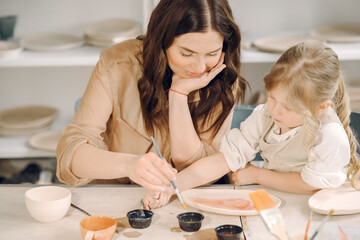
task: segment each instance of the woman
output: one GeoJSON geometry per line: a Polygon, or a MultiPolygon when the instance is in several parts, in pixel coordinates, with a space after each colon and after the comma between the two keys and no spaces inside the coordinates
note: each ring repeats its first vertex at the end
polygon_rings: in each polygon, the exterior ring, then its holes
{"type": "Polygon", "coordinates": [[[82,185],[94,180],[103,180],[121,183],[135,182],[151,190],[158,191],[164,189],[163,184],[168,185],[170,180],[174,180],[176,171],[183,169],[195,161],[218,150],[221,138],[230,127],[234,104],[243,99],[247,83],[240,75],[240,32],[234,21],[231,10],[226,0],[161,0],[153,12],[148,25],[147,34],[143,37],[121,43],[103,51],[93,73],[73,121],[64,131],[57,148],[57,175],[60,181],[73,186],[82,185]],[[150,139],[153,135],[168,165],[154,153],[155,149],[150,139]]]}

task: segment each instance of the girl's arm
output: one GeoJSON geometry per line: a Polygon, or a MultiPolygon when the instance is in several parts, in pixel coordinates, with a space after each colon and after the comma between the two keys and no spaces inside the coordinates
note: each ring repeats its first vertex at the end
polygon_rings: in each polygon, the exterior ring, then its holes
{"type": "Polygon", "coordinates": [[[319,189],[311,186],[304,182],[302,178],[300,173],[294,172],[280,172],[254,166],[251,164],[247,164],[245,168],[239,170],[232,174],[232,180],[238,185],[254,184],[258,184],[275,189],[287,192],[295,193],[300,194],[313,194],[319,189]]]}
{"type": "Polygon", "coordinates": [[[224,156],[220,151],[214,154],[203,158],[198,160],[182,171],[177,174],[176,179],[176,183],[178,187],[180,192],[199,186],[203,185],[220,178],[230,171],[224,156]]]}

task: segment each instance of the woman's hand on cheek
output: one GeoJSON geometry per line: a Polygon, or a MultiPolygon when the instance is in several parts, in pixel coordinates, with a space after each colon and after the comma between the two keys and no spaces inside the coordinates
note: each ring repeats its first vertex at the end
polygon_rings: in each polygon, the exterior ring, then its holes
{"type": "Polygon", "coordinates": [[[173,75],[171,88],[182,93],[186,95],[195,90],[197,90],[207,86],[226,66],[223,62],[224,62],[224,58],[225,54],[226,53],[222,52],[220,59],[216,66],[213,67],[209,72],[205,72],[201,77],[195,78],[183,78],[175,74],[173,75]]]}
{"type": "Polygon", "coordinates": [[[149,190],[156,191],[165,191],[164,186],[170,186],[170,181],[175,179],[175,175],[177,172],[177,170],[171,167],[168,163],[164,161],[155,154],[151,152],[137,158],[129,161],[127,172],[128,172],[128,177],[133,181],[141,185],[149,190]]]}
{"type": "Polygon", "coordinates": [[[240,185],[255,184],[257,183],[256,180],[259,168],[253,165],[248,163],[249,164],[246,164],[245,168],[237,170],[236,172],[232,173],[232,175],[231,177],[233,181],[236,185],[240,185]]]}

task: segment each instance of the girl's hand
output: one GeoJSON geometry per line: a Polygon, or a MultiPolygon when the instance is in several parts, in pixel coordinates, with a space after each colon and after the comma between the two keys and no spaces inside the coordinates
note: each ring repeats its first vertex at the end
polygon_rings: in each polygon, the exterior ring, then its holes
{"type": "Polygon", "coordinates": [[[213,67],[209,72],[205,72],[201,77],[197,78],[182,78],[179,76],[175,74],[173,75],[171,88],[187,95],[191,92],[202,88],[208,85],[211,80],[223,70],[226,66],[224,63],[223,65],[225,53],[223,52],[222,51],[219,61],[216,66],[213,67]]]}
{"type": "Polygon", "coordinates": [[[150,152],[136,159],[129,162],[127,171],[128,173],[128,177],[133,181],[152,191],[165,191],[164,184],[170,186],[170,181],[175,179],[175,175],[177,172],[177,170],[173,168],[166,162],[160,158],[154,153],[150,152]]]}
{"type": "Polygon", "coordinates": [[[259,168],[251,164],[247,163],[245,167],[245,168],[237,170],[236,172],[232,173],[232,175],[231,177],[233,181],[236,185],[240,185],[255,184],[258,182],[256,181],[259,168]]]}
{"type": "Polygon", "coordinates": [[[149,210],[161,207],[167,204],[169,201],[172,195],[175,194],[174,191],[171,186],[167,186],[165,191],[164,192],[160,192],[148,191],[144,198],[143,203],[145,209],[149,210]]]}

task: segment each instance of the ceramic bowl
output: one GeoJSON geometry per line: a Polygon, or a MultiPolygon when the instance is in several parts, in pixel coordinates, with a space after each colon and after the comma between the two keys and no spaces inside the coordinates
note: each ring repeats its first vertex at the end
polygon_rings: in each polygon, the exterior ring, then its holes
{"type": "Polygon", "coordinates": [[[184,231],[189,232],[193,232],[198,231],[201,227],[203,218],[205,217],[200,213],[194,212],[184,212],[186,213],[182,213],[177,216],[180,228],[184,231]]]}
{"type": "Polygon", "coordinates": [[[240,238],[240,236],[243,230],[240,226],[234,225],[222,225],[217,227],[216,226],[215,230],[217,237],[218,240],[239,240],[240,238]]]}
{"type": "Polygon", "coordinates": [[[60,220],[68,211],[70,207],[71,201],[71,193],[69,189],[63,187],[55,186],[42,186],[30,189],[25,192],[25,204],[28,211],[33,218],[41,222],[54,222],[60,220]]]}
{"type": "Polygon", "coordinates": [[[128,220],[131,227],[138,229],[141,229],[149,227],[151,223],[153,214],[154,214],[152,211],[143,209],[143,215],[141,215],[140,209],[135,209],[137,210],[133,210],[127,213],[128,220]]]}
{"type": "Polygon", "coordinates": [[[116,230],[117,224],[116,220],[105,216],[91,216],[84,218],[80,223],[80,228],[81,234],[84,240],[89,240],[87,239],[96,240],[110,240],[112,239],[114,235],[116,230]]]}

